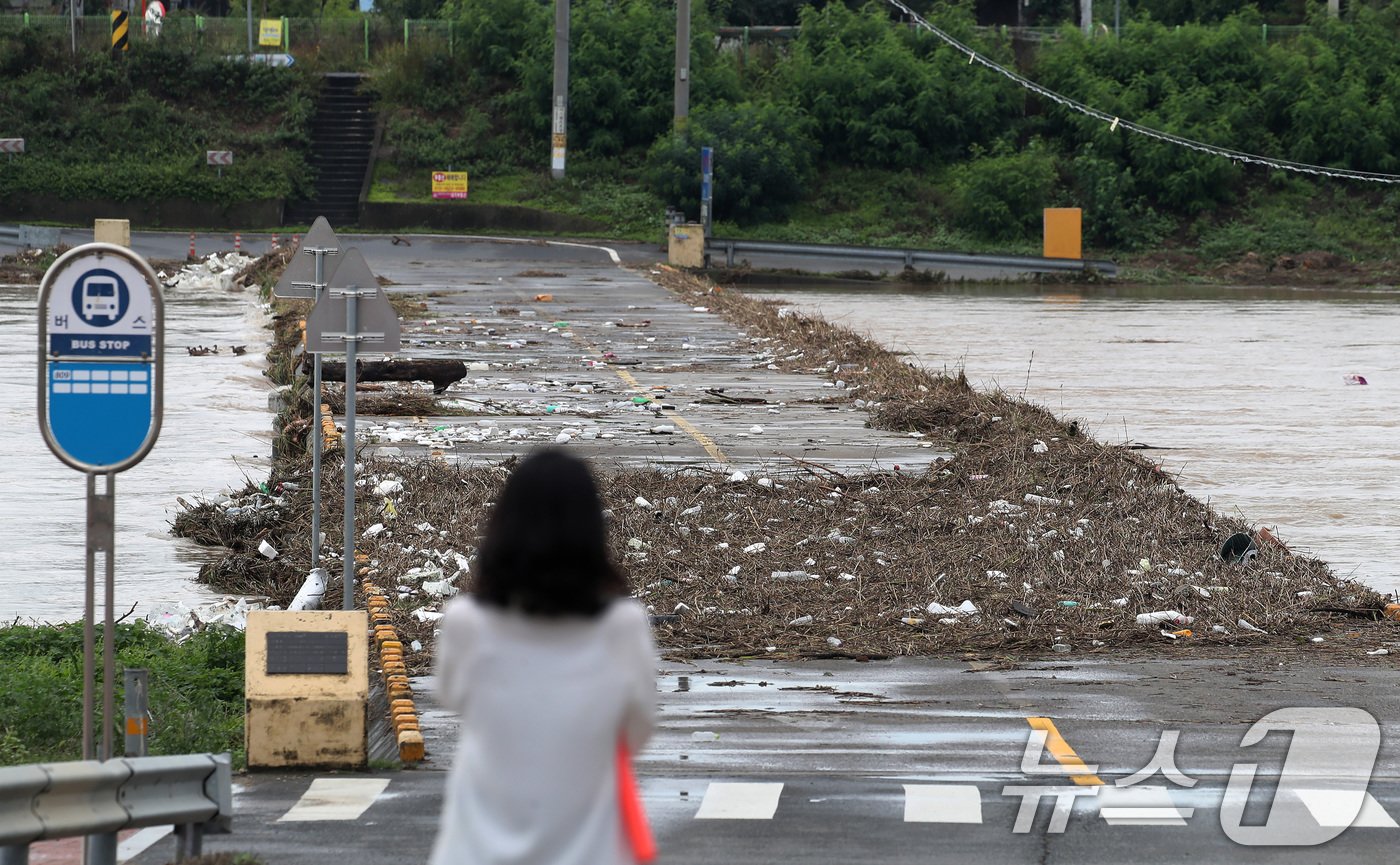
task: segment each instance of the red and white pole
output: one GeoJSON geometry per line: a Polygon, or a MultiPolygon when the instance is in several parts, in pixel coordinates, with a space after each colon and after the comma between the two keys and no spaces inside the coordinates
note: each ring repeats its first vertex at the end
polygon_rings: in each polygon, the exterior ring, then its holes
{"type": "Polygon", "coordinates": [[[196,237],[195,232],[191,232],[189,240],[188,259],[191,260],[196,260],[196,237]]]}
{"type": "Polygon", "coordinates": [[[241,245],[241,233],[235,233],[234,244],[234,248],[236,253],[241,253],[242,246],[241,245]]]}
{"type": "Polygon", "coordinates": [[[276,250],[280,249],[279,235],[274,233],[271,238],[271,249],[276,250]]]}
{"type": "Polygon", "coordinates": [[[294,250],[299,248],[299,244],[300,240],[299,238],[299,234],[294,234],[292,240],[292,246],[294,250]]]}

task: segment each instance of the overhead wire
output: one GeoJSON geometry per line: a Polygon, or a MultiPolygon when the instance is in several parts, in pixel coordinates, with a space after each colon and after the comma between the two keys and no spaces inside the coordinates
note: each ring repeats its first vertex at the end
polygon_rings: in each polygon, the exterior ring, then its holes
{"type": "Polygon", "coordinates": [[[886,0],[918,26],[931,33],[950,47],[968,56],[969,65],[977,63],[1008,78],[1022,87],[1064,107],[1104,122],[1113,131],[1120,129],[1199,152],[1232,160],[1241,163],[1259,165],[1279,170],[1357,181],[1394,184],[1400,183],[1400,175],[1360,171],[1316,165],[1254,154],[1204,142],[1167,132],[1124,119],[1080,102],[1037,83],[999,64],[930,23],[899,0],[886,0]]]}

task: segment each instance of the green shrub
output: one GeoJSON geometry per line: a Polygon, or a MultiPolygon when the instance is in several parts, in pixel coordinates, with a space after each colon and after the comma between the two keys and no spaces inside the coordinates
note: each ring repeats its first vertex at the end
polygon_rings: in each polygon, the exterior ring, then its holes
{"type": "Polygon", "coordinates": [[[955,167],[952,172],[952,205],[956,221],[964,228],[988,239],[1015,240],[1024,238],[1041,224],[1044,208],[1054,205],[1057,178],[1055,157],[1040,142],[1034,141],[1026,148],[1015,152],[1007,147],[955,167]]]}
{"type": "Polygon", "coordinates": [[[733,106],[712,106],[694,114],[681,131],[662,137],[650,149],[647,160],[647,177],[654,194],[696,216],[699,212],[700,174],[700,151],[703,145],[714,147],[714,217],[745,223],[782,219],[793,204],[801,199],[813,173],[816,146],[806,120],[792,109],[770,104],[741,103],[733,106]]]}
{"type": "MultiPolygon", "coordinates": [[[[241,763],[244,709],[243,687],[244,639],[242,632],[224,628],[209,628],[178,645],[141,622],[117,626],[117,673],[127,667],[149,669],[149,704],[152,720],[148,749],[153,755],[231,751],[241,763]]],[[[0,766],[29,762],[74,760],[81,758],[82,681],[82,628],[79,623],[57,626],[12,626],[0,629],[0,693],[7,695],[0,703],[0,766]]],[[[123,740],[119,718],[111,719],[118,754],[123,740]]],[[[118,679],[116,704],[119,712],[122,704],[121,686],[118,679]]]]}

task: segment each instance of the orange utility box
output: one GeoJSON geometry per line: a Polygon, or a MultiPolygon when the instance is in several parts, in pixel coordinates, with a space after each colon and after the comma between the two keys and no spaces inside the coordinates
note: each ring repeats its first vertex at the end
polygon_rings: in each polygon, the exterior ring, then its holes
{"type": "Polygon", "coordinates": [[[1044,227],[1043,256],[1047,258],[1082,259],[1082,212],[1080,208],[1045,208],[1044,213],[1044,227]]]}

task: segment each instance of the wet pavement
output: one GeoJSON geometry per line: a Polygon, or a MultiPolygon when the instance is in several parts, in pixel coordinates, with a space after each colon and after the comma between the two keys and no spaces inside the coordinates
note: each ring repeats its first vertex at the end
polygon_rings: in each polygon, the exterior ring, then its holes
{"type": "Polygon", "coordinates": [[[493,461],[550,442],[622,465],[762,469],[777,474],[810,460],[843,472],[893,468],[918,469],[947,454],[907,436],[869,429],[853,394],[824,379],[825,366],[803,374],[780,371],[767,340],[752,338],[705,307],[688,306],[639,272],[617,265],[606,248],[578,246],[549,249],[549,257],[535,261],[534,250],[485,241],[436,241],[415,260],[370,261],[377,275],[392,282],[389,291],[427,295],[425,317],[404,320],[402,359],[454,359],[467,363],[467,379],[448,387],[441,402],[462,414],[431,417],[361,419],[359,428],[381,453],[410,457],[430,454],[454,461],[493,461]]]}
{"type": "MultiPolygon", "coordinates": [[[[872,662],[710,662],[661,665],[659,732],[636,763],[643,797],[664,861],[677,863],[1012,862],[1380,862],[1400,835],[1400,750],[1396,749],[1397,675],[1393,669],[1303,666],[1259,659],[1208,661],[1045,662],[1003,670],[984,662],[902,659],[872,662]],[[1325,770],[1279,793],[1277,780],[1291,741],[1283,733],[1243,747],[1245,731],[1268,712],[1295,705],[1361,708],[1379,720],[1381,747],[1366,793],[1346,809],[1325,770]],[[1265,824],[1275,798],[1300,826],[1323,827],[1344,818],[1355,825],[1317,847],[1245,847],[1232,841],[1222,828],[1222,808],[1231,801],[1244,808],[1243,825],[1265,824]],[[1025,786],[1075,788],[1064,826],[1056,831],[1050,797],[1018,832],[1025,786]],[[1033,719],[1049,718],[1062,742],[1094,775],[1076,785],[1053,742],[1027,756],[1033,719]],[[1170,730],[1180,734],[1172,750],[1175,780],[1160,773],[1127,786],[1119,784],[1147,766],[1170,730]],[[1257,763],[1260,781],[1227,794],[1230,773],[1242,763],[1257,763]]],[[[433,707],[431,678],[416,681],[430,760],[419,769],[338,776],[309,773],[255,773],[240,778],[235,835],[208,839],[209,850],[250,850],[284,865],[381,861],[422,862],[430,850],[457,723],[454,716],[433,707]],[[387,779],[383,792],[366,799],[357,820],[279,823],[318,777],[387,779]]],[[[135,862],[150,865],[167,861],[154,849],[135,862]]],[[[1339,750],[1351,744],[1340,727],[1332,734],[1339,750]]]]}

